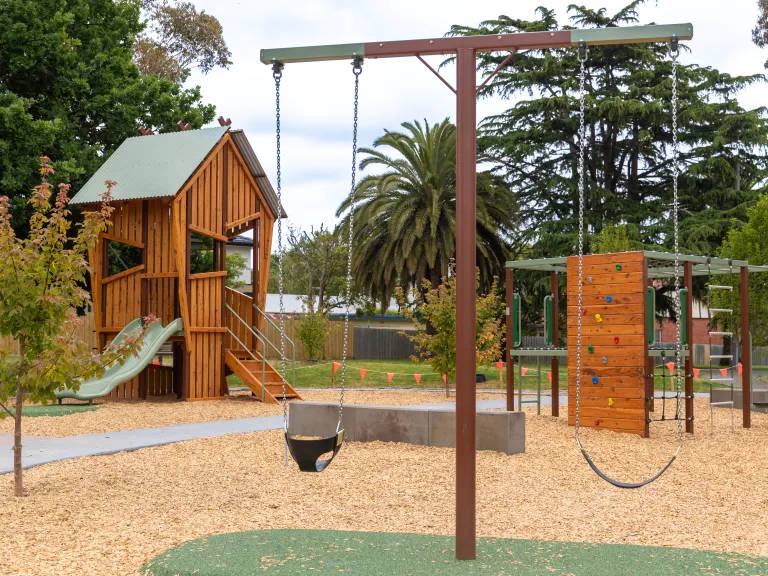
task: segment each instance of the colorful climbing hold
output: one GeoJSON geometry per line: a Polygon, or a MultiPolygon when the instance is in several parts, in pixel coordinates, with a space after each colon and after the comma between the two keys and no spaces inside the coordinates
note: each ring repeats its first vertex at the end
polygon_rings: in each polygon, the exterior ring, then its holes
{"type": "Polygon", "coordinates": [[[617,271],[621,271],[622,269],[622,265],[620,264],[616,264],[616,269],[617,271]]]}
{"type": "Polygon", "coordinates": [[[607,303],[611,303],[613,299],[612,300],[612,296],[608,295],[610,296],[606,296],[606,301],[607,303]]]}
{"type": "Polygon", "coordinates": [[[597,426],[599,427],[601,423],[601,420],[598,418],[596,418],[595,421],[595,426],[597,426]]]}
{"type": "Polygon", "coordinates": [[[588,349],[589,354],[593,354],[594,352],[594,347],[592,345],[588,345],[587,349],[588,349]]]}
{"type": "Polygon", "coordinates": [[[586,308],[582,308],[582,313],[585,317],[587,314],[587,310],[586,308]]]}
{"type": "Polygon", "coordinates": [[[618,345],[620,340],[621,339],[617,336],[618,337],[614,337],[614,343],[618,345]]]}
{"type": "Polygon", "coordinates": [[[590,284],[593,283],[593,279],[592,277],[588,277],[587,279],[590,284]]]}
{"type": "Polygon", "coordinates": [[[603,364],[606,365],[608,364],[608,359],[607,357],[603,357],[602,360],[603,364]]]}
{"type": "Polygon", "coordinates": [[[596,385],[600,382],[599,381],[598,377],[592,377],[592,382],[595,386],[596,385]]]}
{"type": "Polygon", "coordinates": [[[600,314],[596,314],[595,316],[595,320],[599,323],[602,323],[603,321],[603,319],[601,315],[600,314]]]}
{"type": "Polygon", "coordinates": [[[608,405],[609,407],[613,406],[614,402],[613,398],[608,398],[608,405]]]}

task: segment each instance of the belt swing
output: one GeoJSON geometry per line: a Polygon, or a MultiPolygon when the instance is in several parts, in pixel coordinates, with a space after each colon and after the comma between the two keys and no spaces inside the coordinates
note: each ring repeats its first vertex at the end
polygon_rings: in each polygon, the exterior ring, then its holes
{"type": "MultiPolygon", "coordinates": [[[[582,314],[577,314],[576,371],[575,440],[584,458],[593,471],[601,478],[617,488],[630,489],[643,487],[656,480],[670,468],[682,449],[683,441],[681,390],[682,354],[680,277],[679,255],[678,194],[679,159],[678,132],[678,63],[679,49],[677,36],[671,39],[672,75],[672,171],[673,189],[674,265],[674,276],[676,324],[676,384],[677,388],[676,419],[678,423],[677,438],[677,450],[667,463],[653,476],[643,481],[635,483],[622,482],[614,479],[602,472],[592,459],[582,443],[580,435],[581,361],[582,331],[582,314]]],[[[588,56],[587,44],[582,41],[579,45],[578,59],[580,64],[579,87],[580,110],[579,115],[579,145],[578,182],[579,202],[578,255],[578,310],[583,310],[583,271],[585,180],[586,132],[585,124],[586,72],[585,66],[588,56]]]]}

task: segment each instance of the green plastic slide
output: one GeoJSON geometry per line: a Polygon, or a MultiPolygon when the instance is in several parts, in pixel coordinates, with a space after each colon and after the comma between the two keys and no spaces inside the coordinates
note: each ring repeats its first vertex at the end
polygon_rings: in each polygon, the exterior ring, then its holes
{"type": "MultiPolygon", "coordinates": [[[[164,328],[160,320],[148,327],[145,336],[143,344],[138,352],[138,356],[130,355],[123,364],[116,363],[109,367],[100,378],[82,382],[78,390],[64,389],[55,391],[57,398],[72,398],[80,400],[90,400],[104,396],[121,383],[128,381],[140,374],[145,367],[150,364],[162,345],[170,338],[183,330],[183,322],[180,317],[164,328]]],[[[118,344],[128,335],[141,329],[141,317],[128,324],[113,341],[118,344]]]]}

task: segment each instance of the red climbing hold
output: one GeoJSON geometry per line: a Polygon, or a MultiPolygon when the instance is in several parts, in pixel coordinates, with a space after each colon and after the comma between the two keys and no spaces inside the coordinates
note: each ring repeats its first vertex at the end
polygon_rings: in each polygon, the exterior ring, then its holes
{"type": "Polygon", "coordinates": [[[595,426],[600,426],[601,422],[599,418],[596,418],[595,421],[595,426]]]}
{"type": "Polygon", "coordinates": [[[585,317],[587,314],[587,310],[586,308],[582,308],[582,313],[585,317]]]}
{"type": "Polygon", "coordinates": [[[617,336],[618,337],[614,337],[614,343],[618,345],[620,340],[621,339],[617,336]]]}

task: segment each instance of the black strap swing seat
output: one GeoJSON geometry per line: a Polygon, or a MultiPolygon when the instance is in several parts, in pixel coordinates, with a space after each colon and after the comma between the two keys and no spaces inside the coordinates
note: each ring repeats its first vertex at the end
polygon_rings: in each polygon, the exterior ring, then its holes
{"type": "Polygon", "coordinates": [[[342,446],[344,437],[344,430],[340,429],[335,435],[328,437],[316,439],[299,439],[291,437],[289,433],[285,432],[285,440],[293,460],[298,464],[300,471],[305,472],[321,472],[329,465],[340,450],[342,446]],[[330,459],[322,460],[318,459],[326,453],[331,453],[330,459]]]}

